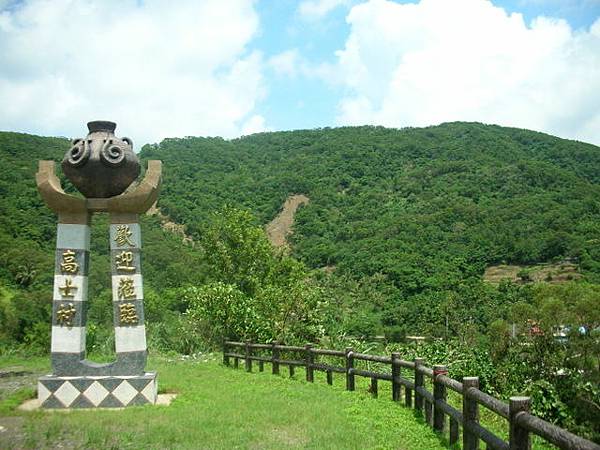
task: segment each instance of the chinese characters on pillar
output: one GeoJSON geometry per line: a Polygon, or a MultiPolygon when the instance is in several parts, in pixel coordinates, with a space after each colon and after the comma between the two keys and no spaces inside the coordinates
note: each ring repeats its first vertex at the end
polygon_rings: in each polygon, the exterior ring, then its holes
{"type": "Polygon", "coordinates": [[[119,305],[120,313],[120,320],[121,324],[131,325],[138,324],[139,319],[138,318],[136,309],[135,304],[131,303],[126,303],[119,305]]]}
{"type": "Polygon", "coordinates": [[[58,323],[62,326],[67,325],[65,326],[71,327],[73,324],[73,320],[76,313],[76,309],[74,308],[74,304],[72,303],[65,304],[61,303],[57,311],[56,315],[56,319],[58,323]]]}
{"type": "Polygon", "coordinates": [[[62,261],[60,265],[62,273],[76,274],[79,268],[79,264],[77,263],[75,251],[71,250],[65,250],[62,255],[62,261]]]}
{"type": "MultiPolygon", "coordinates": [[[[60,284],[58,287],[61,297],[67,299],[74,299],[76,293],[79,287],[74,284],[72,276],[77,275],[80,267],[76,257],[76,251],[69,249],[62,251],[60,262],[60,271],[65,274],[71,275],[64,278],[62,286],[60,284]]],[[[65,326],[69,327],[73,326],[73,321],[76,314],[76,310],[73,303],[60,303],[56,312],[56,322],[61,326],[65,326]]]]}
{"type": "Polygon", "coordinates": [[[119,285],[117,290],[118,300],[125,300],[132,299],[136,297],[135,290],[134,281],[132,277],[123,278],[119,279],[119,285]]]}
{"type": "MultiPolygon", "coordinates": [[[[79,265],[76,258],[76,252],[72,250],[68,249],[62,252],[60,264],[60,268],[61,272],[71,275],[77,275],[79,269],[79,265]]],[[[72,277],[65,277],[63,285],[58,287],[61,296],[67,298],[74,298],[76,292],[78,288],[73,282],[72,277]]],[[[59,323],[70,325],[70,321],[72,317],[69,320],[67,312],[67,315],[60,316],[60,313],[57,317],[59,323]]],[[[59,312],[63,310],[64,305],[62,303],[59,312]]],[[[73,309],[72,315],[74,315],[74,311],[73,309]]]]}
{"type": "MultiPolygon", "coordinates": [[[[116,271],[119,275],[130,274],[134,274],[137,270],[134,252],[129,250],[123,250],[114,254],[114,260],[116,271]]],[[[119,278],[117,289],[117,299],[121,301],[126,300],[134,300],[137,296],[136,288],[133,276],[124,276],[119,278]]],[[[136,308],[136,304],[132,302],[119,304],[119,320],[122,325],[138,325],[139,319],[136,308]]],[[[114,241],[118,247],[136,247],[132,239],[132,232],[129,225],[124,224],[117,227],[114,241]]]]}
{"type": "Polygon", "coordinates": [[[131,272],[135,272],[136,268],[133,264],[133,252],[129,251],[122,251],[121,253],[116,255],[116,267],[117,271],[131,272]]]}
{"type": "Polygon", "coordinates": [[[116,230],[115,243],[120,247],[126,246],[124,245],[134,246],[134,244],[131,240],[132,233],[130,229],[129,225],[119,225],[116,230]]]}
{"type": "Polygon", "coordinates": [[[73,297],[75,296],[75,292],[78,288],[77,287],[73,285],[73,280],[70,278],[65,278],[64,280],[64,284],[63,286],[59,286],[59,290],[61,293],[63,297],[73,297]]]}

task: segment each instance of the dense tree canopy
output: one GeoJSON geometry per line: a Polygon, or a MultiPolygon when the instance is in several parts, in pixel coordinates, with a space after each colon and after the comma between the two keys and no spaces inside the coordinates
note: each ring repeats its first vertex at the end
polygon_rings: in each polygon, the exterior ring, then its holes
{"type": "Polygon", "coordinates": [[[165,186],[160,205],[170,216],[187,225],[190,234],[197,234],[211,211],[226,203],[250,209],[263,224],[272,219],[288,195],[301,192],[311,198],[310,204],[300,209],[295,228],[295,255],[313,267],[333,266],[356,277],[384,273],[407,295],[455,286],[466,278],[481,275],[485,266],[503,261],[525,264],[567,257],[576,258],[585,272],[594,279],[599,273],[600,241],[596,238],[600,229],[600,149],[591,145],[569,141],[534,132],[479,124],[453,123],[436,127],[398,130],[375,127],[360,127],[256,134],[231,141],[214,138],[167,139],[159,145],[143,147],[142,158],[161,158],[165,165],[165,186]]]}

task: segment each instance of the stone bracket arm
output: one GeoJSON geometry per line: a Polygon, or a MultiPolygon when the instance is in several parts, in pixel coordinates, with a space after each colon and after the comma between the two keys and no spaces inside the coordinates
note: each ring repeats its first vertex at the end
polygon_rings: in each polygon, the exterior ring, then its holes
{"type": "Polygon", "coordinates": [[[59,179],[55,173],[55,161],[39,161],[38,171],[36,174],[36,181],[38,189],[47,206],[57,214],[74,213],[87,213],[86,200],[64,192],[59,179]]]}
{"type": "Polygon", "coordinates": [[[38,189],[47,206],[58,214],[85,214],[95,212],[128,213],[143,214],[156,202],[162,179],[162,162],[158,160],[148,160],[148,169],[143,180],[129,191],[114,197],[91,199],[81,198],[64,192],[59,179],[55,174],[55,161],[40,161],[36,179],[38,189]]]}

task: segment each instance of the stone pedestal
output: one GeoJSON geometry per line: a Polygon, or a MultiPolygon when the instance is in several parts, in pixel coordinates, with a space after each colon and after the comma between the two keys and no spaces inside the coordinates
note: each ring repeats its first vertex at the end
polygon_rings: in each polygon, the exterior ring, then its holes
{"type": "Polygon", "coordinates": [[[155,404],[157,397],[157,373],[149,372],[139,376],[57,376],[49,375],[38,378],[38,399],[42,408],[51,409],[82,408],[114,408],[148,404],[155,404]]]}

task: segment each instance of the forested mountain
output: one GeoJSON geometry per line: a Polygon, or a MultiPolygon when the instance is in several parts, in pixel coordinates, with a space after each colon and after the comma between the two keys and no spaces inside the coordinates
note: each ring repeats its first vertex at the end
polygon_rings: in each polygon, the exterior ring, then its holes
{"type": "Polygon", "coordinates": [[[165,180],[160,207],[177,222],[186,224],[190,234],[195,235],[210,211],[228,203],[251,209],[262,225],[272,219],[289,194],[306,194],[312,201],[298,213],[294,237],[295,255],[313,267],[336,265],[337,269],[358,277],[382,272],[407,294],[457,285],[467,277],[481,275],[486,265],[505,262],[525,264],[569,257],[578,260],[582,271],[594,280],[600,272],[600,184],[600,149],[592,145],[560,139],[537,132],[471,123],[450,123],[435,127],[397,130],[378,127],[359,127],[255,134],[230,141],[214,138],[167,139],[158,145],[145,145],[140,156],[164,160],[165,180]]]}
{"type": "MultiPolygon", "coordinates": [[[[481,297],[481,276],[487,265],[502,263],[528,264],[568,259],[575,261],[587,281],[600,282],[600,147],[561,139],[531,131],[474,123],[451,123],[429,128],[388,129],[380,127],[353,127],[255,134],[230,141],[219,138],[196,138],[168,139],[159,144],[143,146],[141,160],[160,159],[164,165],[164,183],[158,207],[174,221],[185,225],[189,234],[198,241],[212,213],[227,205],[250,210],[261,227],[273,218],[289,194],[306,194],[311,202],[298,211],[293,238],[293,255],[312,268],[328,267],[338,278],[368,285],[384,297],[372,305],[384,317],[374,321],[407,330],[406,317],[423,314],[422,304],[436,304],[452,295],[481,297]]],[[[40,289],[40,298],[48,298],[52,272],[52,251],[56,219],[42,203],[35,187],[34,175],[38,159],[60,160],[69,145],[67,139],[39,137],[15,133],[0,133],[0,153],[3,174],[0,180],[0,276],[9,288],[40,289]]],[[[163,231],[157,217],[144,218],[146,283],[159,290],[204,282],[207,272],[201,246],[184,245],[179,237],[163,231]]],[[[97,261],[92,267],[92,296],[107,290],[106,236],[101,226],[96,228],[93,244],[97,261]]],[[[492,321],[497,304],[493,306],[482,322],[492,321]]],[[[429,318],[427,323],[437,323],[440,319],[429,318]]]]}

